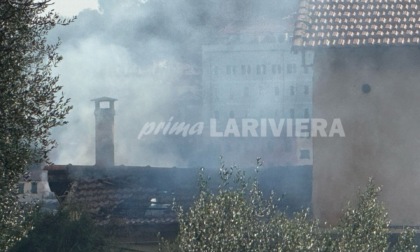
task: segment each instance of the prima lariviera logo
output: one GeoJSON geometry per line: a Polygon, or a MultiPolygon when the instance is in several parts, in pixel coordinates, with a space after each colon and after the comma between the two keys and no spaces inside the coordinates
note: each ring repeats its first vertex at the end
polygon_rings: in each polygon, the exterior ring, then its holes
{"type": "Polygon", "coordinates": [[[209,120],[208,125],[204,122],[189,123],[183,122],[179,122],[173,121],[174,117],[170,117],[169,121],[157,122],[146,122],[141,129],[137,137],[139,140],[148,135],[178,135],[183,137],[192,136],[198,136],[203,135],[204,130],[208,130],[207,135],[218,138],[225,137],[315,137],[345,137],[345,132],[340,118],[335,118],[330,121],[320,118],[289,118],[285,119],[263,118],[259,119],[247,118],[239,119],[231,118],[224,122],[213,118],[209,120]]]}

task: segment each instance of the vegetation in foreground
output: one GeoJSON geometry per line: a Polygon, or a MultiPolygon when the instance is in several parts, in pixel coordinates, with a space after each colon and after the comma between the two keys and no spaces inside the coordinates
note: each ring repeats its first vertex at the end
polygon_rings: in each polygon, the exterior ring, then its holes
{"type": "Polygon", "coordinates": [[[186,211],[180,207],[176,208],[178,215],[180,226],[179,234],[176,240],[172,242],[162,239],[160,245],[160,251],[181,251],[185,252],[204,251],[210,252],[225,251],[253,251],[257,252],[276,251],[401,251],[409,252],[417,250],[414,244],[414,230],[406,229],[400,234],[397,243],[391,246],[389,239],[389,222],[385,208],[377,199],[380,188],[375,186],[371,178],[364,191],[358,193],[358,200],[354,207],[349,206],[344,212],[340,224],[335,227],[326,228],[321,226],[318,221],[311,218],[308,211],[296,213],[293,217],[289,217],[275,209],[276,200],[272,194],[266,199],[258,188],[257,179],[250,180],[246,178],[244,172],[234,168],[227,168],[222,164],[220,171],[221,182],[216,194],[210,191],[203,173],[200,177],[200,193],[193,206],[186,211]]]}
{"type": "Polygon", "coordinates": [[[95,225],[92,219],[86,214],[75,214],[71,211],[63,209],[55,213],[47,213],[37,212],[34,216],[33,225],[34,223],[34,228],[19,242],[9,251],[12,252],[18,252],[22,251],[29,252],[51,251],[74,252],[82,252],[89,251],[93,252],[98,251],[106,251],[107,242],[103,232],[99,227],[95,225]]]}
{"type": "Polygon", "coordinates": [[[48,12],[47,9],[52,0],[8,0],[0,2],[0,115],[1,119],[0,132],[0,251],[6,251],[27,234],[31,227],[28,216],[31,210],[27,208],[23,209],[17,201],[17,193],[16,184],[19,178],[30,164],[46,161],[48,152],[55,146],[55,141],[50,138],[50,130],[54,127],[65,124],[65,117],[71,108],[69,100],[65,99],[58,84],[58,77],[53,75],[52,70],[62,58],[57,52],[60,43],[51,44],[47,42],[46,35],[56,25],[68,25],[73,20],[63,20],[53,11],[48,12]]]}

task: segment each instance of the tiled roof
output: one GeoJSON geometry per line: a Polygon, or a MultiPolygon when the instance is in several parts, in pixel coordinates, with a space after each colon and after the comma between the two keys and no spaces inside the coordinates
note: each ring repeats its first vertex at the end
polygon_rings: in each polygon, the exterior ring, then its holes
{"type": "Polygon", "coordinates": [[[304,47],[310,48],[321,47],[343,47],[375,45],[420,45],[420,10],[419,6],[420,0],[301,0],[300,3],[295,26],[293,44],[295,48],[304,47]]]}
{"type": "MultiPolygon", "coordinates": [[[[181,201],[186,200],[177,192],[160,191],[158,188],[150,187],[144,187],[125,178],[115,178],[111,179],[100,179],[78,180],[73,183],[66,200],[68,206],[83,210],[89,213],[99,225],[104,225],[110,223],[119,225],[134,224],[168,224],[177,223],[176,214],[172,211],[171,206],[173,201],[178,195],[181,201]]],[[[187,197],[192,201],[192,194],[187,197]]]]}
{"type": "MultiPolygon", "coordinates": [[[[163,168],[118,166],[107,169],[99,167],[79,166],[59,166],[59,171],[66,171],[69,178],[72,182],[65,198],[65,203],[71,209],[87,211],[99,225],[112,224],[123,226],[128,224],[133,225],[171,225],[177,223],[176,215],[172,208],[174,200],[179,206],[188,207],[193,203],[194,197],[198,190],[197,177],[198,168],[163,168]]],[[[57,171],[56,167],[48,167],[49,173],[57,171]]],[[[49,178],[51,183],[58,178],[53,176],[49,178]]]]}
{"type": "MultiPolygon", "coordinates": [[[[52,190],[56,192],[54,185],[71,182],[70,189],[65,185],[67,193],[64,202],[68,207],[89,212],[98,225],[114,224],[120,226],[131,225],[153,225],[157,227],[177,225],[176,215],[171,208],[173,202],[187,210],[192,205],[198,192],[198,168],[170,168],[130,167],[118,166],[107,169],[98,167],[80,166],[70,166],[48,167],[49,181],[52,190]],[[53,172],[64,172],[68,179],[50,175],[53,172]]],[[[258,176],[261,181],[261,190],[268,195],[272,190],[278,195],[284,195],[281,203],[285,210],[290,212],[299,211],[310,206],[311,177],[312,173],[310,165],[299,167],[277,167],[261,169],[258,176]]],[[[210,190],[216,191],[218,187],[218,169],[210,169],[205,172],[211,179],[208,185],[210,190]]],[[[249,175],[253,174],[253,169],[245,169],[249,175]]]]}

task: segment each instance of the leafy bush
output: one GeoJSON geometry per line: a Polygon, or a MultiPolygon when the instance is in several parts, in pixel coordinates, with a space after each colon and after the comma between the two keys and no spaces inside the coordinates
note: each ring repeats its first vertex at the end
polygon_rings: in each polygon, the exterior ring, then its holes
{"type": "Polygon", "coordinates": [[[31,223],[27,221],[27,211],[23,210],[17,199],[17,191],[14,186],[30,164],[48,161],[47,155],[56,144],[51,137],[51,128],[65,124],[64,118],[70,112],[69,100],[65,98],[61,92],[62,87],[58,85],[58,76],[54,76],[53,70],[62,59],[57,50],[60,44],[59,42],[50,44],[47,39],[48,32],[57,25],[68,25],[73,20],[63,20],[53,11],[47,11],[53,3],[49,0],[2,0],[0,4],[0,110],[1,117],[0,134],[0,251],[6,251],[24,236],[31,227],[31,223]]]}
{"type": "Polygon", "coordinates": [[[338,230],[339,236],[338,247],[339,251],[385,251],[388,247],[389,222],[387,218],[387,213],[383,205],[376,200],[381,188],[374,186],[372,179],[369,179],[369,182],[364,192],[359,192],[358,202],[355,208],[349,207],[344,213],[338,230]]]}
{"type": "Polygon", "coordinates": [[[18,194],[16,179],[9,179],[11,180],[4,179],[0,174],[0,251],[6,251],[26,235],[28,231],[32,228],[32,224],[31,217],[36,207],[30,204],[19,202],[17,194],[18,194]]]}
{"type": "Polygon", "coordinates": [[[18,242],[10,251],[13,252],[23,251],[28,252],[34,251],[39,252],[60,251],[64,252],[89,251],[104,251],[106,245],[104,235],[93,222],[88,215],[84,214],[77,215],[77,219],[69,210],[60,210],[57,214],[47,213],[39,213],[35,216],[34,225],[34,229],[29,232],[27,237],[18,242]]]}
{"type": "Polygon", "coordinates": [[[210,252],[225,251],[332,251],[415,251],[416,247],[413,243],[414,232],[410,230],[405,230],[394,247],[390,248],[388,240],[389,234],[389,223],[386,212],[382,204],[376,200],[380,189],[370,180],[364,192],[359,192],[358,201],[354,208],[350,207],[345,211],[339,225],[332,228],[325,228],[320,226],[317,220],[311,218],[308,210],[297,213],[292,217],[288,217],[283,213],[276,210],[274,194],[266,198],[259,189],[257,179],[247,179],[243,171],[233,168],[227,168],[222,164],[220,170],[221,183],[215,194],[211,191],[203,173],[200,174],[200,194],[191,208],[187,212],[180,207],[176,207],[180,226],[179,234],[175,241],[171,242],[162,239],[160,245],[160,251],[206,251],[210,252]]]}

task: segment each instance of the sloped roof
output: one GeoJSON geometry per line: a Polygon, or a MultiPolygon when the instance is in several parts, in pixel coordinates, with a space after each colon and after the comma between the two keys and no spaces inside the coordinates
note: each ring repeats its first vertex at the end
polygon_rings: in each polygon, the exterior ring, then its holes
{"type": "Polygon", "coordinates": [[[420,0],[301,0],[300,3],[295,26],[293,44],[295,49],[304,47],[308,48],[331,47],[344,47],[376,45],[420,45],[420,10],[419,6],[420,0]]]}
{"type": "MultiPolygon", "coordinates": [[[[49,184],[68,183],[50,173],[64,173],[72,183],[64,200],[68,207],[72,207],[89,212],[98,225],[114,224],[120,226],[131,225],[154,225],[159,226],[177,224],[176,214],[170,209],[174,201],[185,209],[190,207],[198,193],[198,168],[165,168],[118,166],[111,168],[103,168],[92,166],[64,165],[60,166],[49,166],[45,168],[49,173],[49,184]]],[[[282,201],[282,207],[287,207],[287,211],[299,211],[310,206],[312,172],[310,165],[300,167],[277,167],[261,169],[258,176],[261,181],[260,185],[263,192],[268,195],[272,190],[278,195],[285,195],[282,201]]],[[[210,189],[216,191],[218,186],[219,169],[210,169],[205,172],[212,179],[208,185],[210,189]]],[[[245,169],[251,175],[254,169],[245,169]]],[[[52,191],[55,187],[51,186],[52,191]]]]}
{"type": "Polygon", "coordinates": [[[103,225],[111,223],[119,225],[136,224],[168,224],[177,223],[176,215],[171,209],[171,204],[174,197],[174,192],[161,191],[153,187],[145,188],[135,183],[125,181],[123,178],[114,178],[112,179],[100,179],[78,180],[74,182],[66,199],[69,206],[73,206],[80,208],[89,213],[99,225],[103,225]],[[159,199],[159,202],[154,203],[153,199],[159,199]]]}
{"type": "MultiPolygon", "coordinates": [[[[83,210],[91,214],[97,224],[102,225],[109,224],[124,225],[131,224],[135,225],[154,224],[159,225],[173,224],[177,223],[176,215],[171,209],[174,199],[180,206],[189,207],[193,202],[194,196],[197,192],[198,186],[196,182],[198,169],[196,168],[163,168],[141,167],[127,167],[123,166],[110,169],[106,169],[97,167],[73,166],[68,166],[65,169],[71,178],[72,183],[65,200],[67,206],[83,210]]],[[[57,169],[51,169],[50,171],[57,171],[57,169]]],[[[67,166],[59,166],[63,168],[67,166]]]]}

